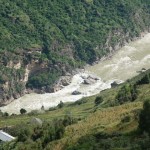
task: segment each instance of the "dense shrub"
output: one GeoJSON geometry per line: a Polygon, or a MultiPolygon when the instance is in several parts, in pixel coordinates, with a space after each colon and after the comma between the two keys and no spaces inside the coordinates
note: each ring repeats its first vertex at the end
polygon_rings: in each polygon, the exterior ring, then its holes
{"type": "Polygon", "coordinates": [[[150,72],[146,72],[148,73],[142,75],[142,77],[138,80],[136,84],[138,85],[145,84],[150,84],[150,72]]]}
{"type": "Polygon", "coordinates": [[[72,103],[68,106],[72,106],[79,105],[87,103],[87,99],[85,98],[81,98],[83,99],[78,100],[73,103],[72,103]]]}
{"type": "Polygon", "coordinates": [[[7,143],[3,145],[0,145],[0,149],[4,150],[19,149],[27,149],[27,150],[31,149],[38,150],[45,149],[48,143],[60,139],[64,136],[65,128],[65,127],[74,123],[76,123],[76,119],[72,118],[71,114],[69,113],[65,115],[64,119],[54,119],[53,121],[49,122],[43,122],[42,126],[34,125],[34,126],[28,123],[29,124],[25,124],[23,123],[19,125],[15,126],[10,129],[9,128],[9,133],[14,136],[17,137],[16,141],[11,143],[7,143]]]}
{"type": "Polygon", "coordinates": [[[125,123],[130,122],[131,118],[130,116],[126,116],[120,121],[123,123],[125,123]]]}
{"type": "Polygon", "coordinates": [[[139,127],[143,133],[144,131],[147,132],[150,136],[150,100],[147,100],[144,102],[143,109],[141,112],[139,119],[139,127]]]}
{"type": "Polygon", "coordinates": [[[3,117],[8,117],[10,115],[6,112],[5,112],[3,113],[2,114],[3,117]]]}
{"type": "Polygon", "coordinates": [[[126,84],[122,86],[120,90],[118,92],[116,96],[116,101],[120,104],[122,104],[126,102],[131,102],[129,101],[133,102],[135,100],[136,100],[138,93],[137,89],[136,84],[132,84],[134,85],[127,83],[126,84]]]}
{"type": "Polygon", "coordinates": [[[119,134],[115,134],[99,133],[95,135],[87,135],[80,138],[76,144],[69,146],[68,146],[67,150],[88,150],[86,149],[93,150],[104,150],[121,149],[125,149],[140,150],[149,149],[150,145],[150,141],[149,137],[145,136],[144,135],[142,139],[140,138],[135,138],[133,135],[132,137],[130,136],[119,134]]]}
{"type": "Polygon", "coordinates": [[[25,114],[27,111],[23,108],[21,108],[20,111],[21,114],[25,114]]]}
{"type": "Polygon", "coordinates": [[[96,96],[95,103],[96,106],[102,103],[103,102],[103,98],[100,96],[98,96],[97,98],[96,96]]]}

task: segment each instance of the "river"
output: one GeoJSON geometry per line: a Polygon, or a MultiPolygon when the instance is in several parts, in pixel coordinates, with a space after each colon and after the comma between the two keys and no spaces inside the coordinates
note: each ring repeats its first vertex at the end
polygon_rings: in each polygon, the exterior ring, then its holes
{"type": "Polygon", "coordinates": [[[110,58],[100,62],[97,64],[90,66],[86,66],[84,72],[80,73],[77,74],[73,76],[71,84],[65,87],[61,90],[55,93],[38,94],[32,93],[33,94],[28,94],[12,102],[6,106],[0,108],[1,111],[4,112],[19,114],[21,108],[23,108],[27,110],[27,112],[38,109],[42,109],[41,108],[43,105],[45,109],[56,106],[61,102],[59,101],[68,102],[73,102],[85,97],[97,94],[101,91],[105,89],[111,88],[111,83],[114,81],[122,82],[138,74],[137,71],[139,71],[143,68],[149,69],[150,67],[150,33],[147,33],[144,37],[128,44],[121,48],[120,50],[116,51],[114,55],[110,58]],[[85,77],[86,79],[89,75],[93,76],[93,75],[97,77],[100,80],[98,80],[92,84],[88,85],[83,84],[84,80],[85,77]],[[79,95],[72,95],[73,90],[74,91],[78,91],[82,93],[79,95]]]}

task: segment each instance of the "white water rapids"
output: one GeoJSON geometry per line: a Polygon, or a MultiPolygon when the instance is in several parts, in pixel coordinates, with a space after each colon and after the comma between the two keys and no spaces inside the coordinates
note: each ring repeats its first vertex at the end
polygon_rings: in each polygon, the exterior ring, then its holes
{"type": "Polygon", "coordinates": [[[85,97],[97,94],[102,90],[110,88],[113,81],[124,81],[136,75],[138,71],[142,69],[143,68],[149,69],[150,67],[150,33],[149,33],[145,35],[145,36],[138,40],[130,43],[125,46],[118,51],[109,59],[103,61],[93,66],[89,66],[85,67],[85,71],[82,73],[77,74],[73,76],[71,84],[65,87],[61,90],[55,93],[38,94],[32,93],[33,94],[28,94],[16,100],[15,100],[6,106],[0,108],[3,112],[5,112],[19,114],[21,108],[22,108],[26,109],[29,113],[31,110],[41,109],[42,105],[46,109],[56,106],[61,102],[59,101],[68,102],[73,102],[85,97]],[[98,79],[95,83],[88,85],[83,85],[84,77],[86,77],[92,74],[93,76],[93,74],[99,77],[99,81],[98,79]],[[81,94],[79,95],[72,95],[72,92],[76,90],[81,92],[81,94]]]}

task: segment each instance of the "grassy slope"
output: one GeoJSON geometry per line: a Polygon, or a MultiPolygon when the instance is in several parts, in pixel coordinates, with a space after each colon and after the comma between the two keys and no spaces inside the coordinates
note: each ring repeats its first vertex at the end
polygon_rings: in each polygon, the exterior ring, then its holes
{"type": "MultiPolygon", "coordinates": [[[[95,113],[92,106],[87,112],[89,115],[83,120],[74,125],[67,127],[66,131],[66,135],[64,139],[63,139],[58,142],[57,141],[52,144],[50,144],[50,148],[53,144],[53,149],[60,149],[64,148],[64,145],[68,145],[67,146],[75,144],[82,137],[87,136],[85,135],[95,134],[99,132],[104,131],[105,133],[112,134],[113,132],[128,133],[137,129],[138,125],[138,120],[137,118],[139,109],[142,109],[143,101],[149,97],[150,97],[150,85],[143,85],[138,88],[140,94],[139,95],[136,101],[132,103],[128,103],[118,106],[113,107],[101,108],[101,106],[100,105],[95,113]],[[127,116],[131,116],[131,120],[127,123],[122,123],[121,120],[127,116]],[[90,113],[88,112],[94,112],[90,113]]],[[[104,102],[109,101],[110,98],[114,100],[114,96],[116,93],[116,89],[111,89],[106,91],[105,91],[100,94],[104,97],[104,102]]],[[[80,107],[82,107],[84,111],[85,109],[85,105],[81,105],[80,107]]],[[[94,101],[94,97],[93,96],[90,100],[94,101]]]]}
{"type": "MultiPolygon", "coordinates": [[[[83,103],[79,105],[79,102],[65,104],[63,108],[51,111],[47,111],[44,113],[33,115],[24,115],[4,117],[0,117],[0,127],[10,126],[14,126],[24,122],[24,123],[29,122],[32,117],[40,118],[43,120],[50,121],[56,118],[63,118],[69,111],[73,117],[79,119],[78,123],[68,126],[65,130],[65,134],[63,138],[57,141],[50,142],[47,146],[47,149],[54,149],[56,150],[65,149],[79,142],[84,136],[88,137],[88,135],[93,135],[102,132],[106,134],[113,135],[111,134],[116,133],[123,134],[122,141],[128,140],[131,141],[136,139],[137,137],[132,138],[132,136],[123,136],[136,130],[138,126],[138,119],[139,113],[142,108],[144,100],[150,98],[150,84],[146,84],[144,85],[139,85],[137,89],[139,93],[137,99],[133,102],[128,102],[122,105],[118,105],[113,106],[116,96],[119,90],[122,85],[117,86],[119,87],[109,89],[101,92],[100,94],[90,97],[82,99],[83,103]],[[99,106],[95,106],[94,102],[95,98],[99,95],[103,97],[103,101],[99,106]],[[130,120],[126,122],[121,121],[126,117],[129,116],[130,120]]],[[[114,141],[117,140],[121,140],[119,137],[110,138],[114,141]]],[[[132,80],[133,82],[136,78],[132,80]]]]}
{"type": "Polygon", "coordinates": [[[100,118],[100,120],[97,118],[105,117],[106,125],[110,123],[106,121],[106,120],[110,120],[108,119],[113,118],[112,122],[116,121],[114,117],[120,116],[120,120],[121,118],[121,114],[123,114],[132,110],[141,108],[142,106],[142,101],[150,97],[150,85],[142,85],[138,87],[139,93],[137,100],[135,102],[113,107],[109,107],[109,106],[114,99],[119,87],[110,89],[102,92],[98,95],[101,95],[102,96],[104,100],[102,104],[97,107],[94,106],[94,101],[97,95],[92,97],[84,98],[87,102],[80,105],[73,103],[75,104],[69,104],[71,103],[65,104],[65,106],[61,109],[57,109],[52,111],[48,111],[45,113],[38,114],[34,115],[23,115],[4,117],[6,118],[2,117],[0,119],[0,127],[10,126],[14,126],[15,125],[20,124],[20,122],[27,122],[34,116],[35,116],[44,120],[51,120],[57,117],[60,118],[64,116],[67,112],[71,112],[74,117],[84,119],[81,123],[79,123],[76,125],[74,126],[77,126],[84,123],[85,124],[90,124],[92,121],[94,126],[94,122],[97,124],[102,121],[103,122],[100,118]],[[96,119],[91,119],[94,118],[96,119]]]}
{"type": "MultiPolygon", "coordinates": [[[[98,94],[102,96],[104,100],[102,104],[97,107],[94,107],[94,102],[95,98],[99,95],[91,96],[93,97],[84,98],[87,102],[80,105],[79,105],[75,103],[73,104],[69,103],[65,104],[65,105],[62,109],[58,109],[44,113],[33,115],[22,115],[6,117],[5,118],[3,117],[0,118],[0,126],[1,128],[8,125],[11,126],[18,124],[20,124],[20,122],[26,122],[30,120],[33,116],[35,116],[42,119],[51,120],[54,118],[59,117],[59,118],[64,116],[67,112],[71,112],[74,117],[80,118],[84,118],[88,116],[97,109],[98,112],[104,110],[110,109],[109,106],[114,100],[116,95],[119,88],[120,87],[114,88],[107,90],[106,90],[98,94]]],[[[150,97],[150,85],[142,85],[138,87],[139,93],[138,97],[136,101],[135,104],[137,103],[138,104],[143,103],[141,102],[149,97],[150,97]]],[[[134,103],[124,104],[127,105],[131,105],[131,107],[134,103]]],[[[114,108],[116,108],[115,106],[114,108]]]]}

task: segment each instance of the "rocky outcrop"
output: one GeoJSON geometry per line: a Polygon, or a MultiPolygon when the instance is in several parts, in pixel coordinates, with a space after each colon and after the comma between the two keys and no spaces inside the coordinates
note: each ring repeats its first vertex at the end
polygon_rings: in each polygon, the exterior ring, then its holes
{"type": "Polygon", "coordinates": [[[90,75],[87,77],[82,77],[84,80],[83,84],[92,84],[96,83],[97,80],[99,80],[99,78],[95,76],[90,75]]]}
{"type": "Polygon", "coordinates": [[[72,75],[68,76],[64,76],[60,77],[60,79],[59,80],[55,82],[50,91],[47,92],[56,92],[60,90],[64,87],[70,84],[71,83],[72,75]]]}
{"type": "Polygon", "coordinates": [[[120,84],[115,81],[112,83],[111,84],[112,89],[113,88],[118,86],[120,84]]]}
{"type": "MultiPolygon", "coordinates": [[[[19,50],[19,51],[15,53],[7,52],[0,52],[1,53],[0,58],[0,106],[5,105],[18,98],[26,94],[34,92],[39,93],[51,92],[55,92],[62,89],[65,86],[69,85],[71,81],[71,75],[72,77],[71,69],[66,65],[59,62],[59,61],[55,63],[52,63],[48,60],[41,60],[41,58],[42,48],[30,48],[32,49],[24,50],[19,50]],[[55,68],[55,70],[60,70],[62,77],[60,77],[58,81],[54,81],[54,83],[47,86],[38,87],[36,88],[28,87],[27,85],[30,77],[35,76],[36,76],[37,73],[41,72],[50,71],[55,68]]],[[[72,52],[71,46],[67,45],[64,49],[60,55],[65,55],[69,54],[69,56],[73,55],[72,52]]],[[[53,44],[54,48],[57,45],[53,44]]]]}
{"type": "Polygon", "coordinates": [[[71,75],[69,76],[64,76],[60,77],[60,79],[55,83],[59,85],[65,86],[69,85],[71,82],[71,75]]]}

